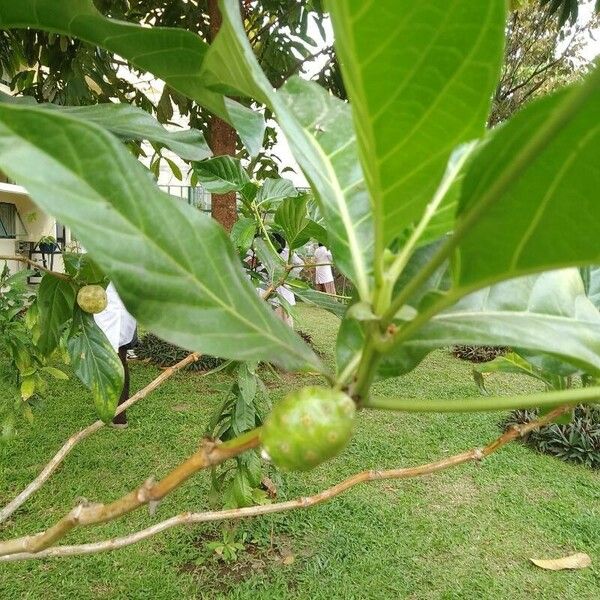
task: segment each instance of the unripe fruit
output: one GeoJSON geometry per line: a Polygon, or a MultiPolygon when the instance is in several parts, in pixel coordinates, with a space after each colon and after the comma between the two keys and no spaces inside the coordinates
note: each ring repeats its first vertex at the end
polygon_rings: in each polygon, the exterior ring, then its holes
{"type": "Polygon", "coordinates": [[[280,469],[288,471],[306,471],[339,454],[347,444],[352,434],[355,412],[355,404],[349,396],[342,392],[323,387],[311,386],[293,392],[275,406],[267,418],[261,430],[261,439],[264,453],[280,469]]]}
{"type": "Polygon", "coordinates": [[[107,305],[107,296],[103,287],[99,285],[86,285],[79,290],[77,296],[77,303],[82,310],[88,313],[96,314],[104,310],[107,305]]]}

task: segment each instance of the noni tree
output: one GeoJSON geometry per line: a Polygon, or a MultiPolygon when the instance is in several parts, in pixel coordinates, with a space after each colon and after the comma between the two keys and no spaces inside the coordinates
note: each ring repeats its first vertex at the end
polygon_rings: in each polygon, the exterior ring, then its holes
{"type": "MultiPolygon", "coordinates": [[[[262,134],[260,119],[234,98],[254,99],[274,114],[311,186],[337,268],[355,284],[351,306],[344,307],[337,342],[337,367],[332,371],[296,334],[273,314],[244,272],[237,250],[216,222],[160,192],[145,169],[124,149],[108,119],[91,119],[83,112],[50,109],[43,105],[0,104],[0,168],[25,187],[38,204],[71,228],[112,281],[129,309],[147,329],[180,346],[237,361],[269,362],[291,371],[310,371],[322,375],[323,386],[295,391],[274,408],[263,424],[220,443],[205,439],[196,453],[158,482],[150,480],[112,504],[79,505],[45,532],[1,542],[0,553],[9,559],[99,551],[129,544],[179,524],[260,514],[309,506],[326,500],[363,481],[428,473],[489,455],[510,440],[567,412],[574,405],[599,400],[597,386],[529,395],[426,401],[382,397],[372,391],[375,380],[408,374],[433,349],[453,344],[506,345],[546,354],[595,376],[600,370],[600,315],[585,293],[581,279],[569,278],[569,267],[598,263],[598,198],[600,163],[591,159],[600,149],[600,71],[596,68],[581,83],[531,103],[500,127],[486,132],[485,125],[501,67],[507,6],[505,0],[438,2],[331,0],[326,3],[334,28],[336,48],[349,104],[331,95],[317,85],[294,76],[275,90],[261,69],[246,36],[237,0],[221,0],[222,26],[210,46],[190,32],[124,23],[103,17],[89,0],[23,0],[19,3],[0,1],[0,28],[34,27],[82,39],[120,55],[137,68],[147,70],[233,125],[252,154],[258,151],[262,134]],[[379,409],[406,411],[471,411],[528,407],[551,409],[538,421],[512,430],[486,446],[418,467],[361,473],[313,497],[216,513],[184,513],[124,538],[79,546],[53,546],[74,527],[104,522],[158,501],[196,472],[259,447],[283,468],[307,469],[342,451],[362,410],[379,409]]],[[[225,185],[227,172],[214,178],[225,185]]]]}

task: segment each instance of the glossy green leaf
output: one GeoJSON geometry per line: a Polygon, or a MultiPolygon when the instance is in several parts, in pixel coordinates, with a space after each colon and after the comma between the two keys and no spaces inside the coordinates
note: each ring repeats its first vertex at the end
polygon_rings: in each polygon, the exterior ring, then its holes
{"type": "Polygon", "coordinates": [[[507,123],[491,133],[490,138],[474,160],[464,181],[456,230],[460,232],[456,277],[459,285],[471,289],[495,281],[527,273],[572,265],[580,265],[600,262],[599,228],[600,210],[597,200],[600,183],[600,136],[600,69],[595,69],[584,84],[532,103],[507,123]]]}
{"type": "Polygon", "coordinates": [[[271,282],[279,281],[285,275],[285,262],[281,256],[275,253],[271,246],[267,244],[263,238],[256,238],[254,242],[254,248],[257,257],[260,263],[266,270],[271,282]]]}
{"type": "Polygon", "coordinates": [[[535,368],[532,364],[514,352],[510,352],[505,355],[497,357],[491,361],[479,364],[473,366],[473,373],[475,381],[482,394],[488,394],[482,374],[494,373],[508,373],[525,375],[541,381],[546,382],[540,370],[535,368]]]}
{"type": "Polygon", "coordinates": [[[208,192],[222,194],[234,191],[239,192],[250,180],[239,159],[234,158],[230,156],[219,156],[201,162],[195,163],[193,168],[199,181],[208,192]]]}
{"type": "Polygon", "coordinates": [[[278,90],[274,90],[262,71],[248,42],[240,17],[238,0],[223,0],[220,5],[224,18],[221,29],[210,49],[203,64],[205,79],[229,86],[240,94],[266,103],[277,116],[277,120],[286,137],[294,155],[310,183],[318,199],[323,217],[326,221],[330,246],[340,270],[354,282],[361,296],[366,299],[370,297],[370,278],[373,260],[373,232],[370,205],[359,162],[350,108],[347,104],[333,96],[316,84],[294,77],[289,80],[278,90]]]}
{"type": "Polygon", "coordinates": [[[101,284],[107,281],[106,275],[93,259],[86,253],[63,252],[61,256],[62,257],[65,270],[69,275],[79,283],[84,284],[101,284]]]}
{"type": "Polygon", "coordinates": [[[68,375],[59,369],[49,366],[42,367],[42,371],[48,374],[55,379],[60,380],[67,380],[69,379],[68,375]]]}
{"type": "Polygon", "coordinates": [[[31,376],[22,378],[24,379],[21,381],[20,390],[21,398],[24,402],[28,400],[35,393],[36,389],[36,382],[35,377],[31,376]]]}
{"type": "Polygon", "coordinates": [[[238,377],[237,381],[241,394],[248,403],[252,402],[255,397],[257,389],[257,380],[255,374],[256,363],[252,366],[247,362],[240,364],[238,371],[238,377]]]}
{"type": "Polygon", "coordinates": [[[234,224],[231,230],[230,235],[232,242],[237,249],[242,252],[246,252],[252,244],[257,228],[255,219],[244,217],[237,220],[234,224]]]}
{"type": "Polygon", "coordinates": [[[287,198],[293,198],[298,196],[298,192],[297,190],[291,181],[285,178],[267,178],[257,192],[256,199],[256,204],[261,205],[280,202],[287,198]]]}
{"type": "Polygon", "coordinates": [[[586,290],[586,294],[595,306],[600,310],[600,267],[596,266],[582,268],[582,276],[586,290]]]}
{"type": "Polygon", "coordinates": [[[262,146],[264,127],[262,115],[209,88],[201,73],[208,46],[197,34],[180,28],[146,27],[132,23],[106,18],[96,9],[92,0],[24,0],[17,2],[0,2],[0,28],[4,29],[30,27],[76,37],[123,57],[140,70],[151,72],[175,90],[189,97],[235,127],[251,154],[256,154],[262,146]]]}
{"type": "Polygon", "coordinates": [[[238,435],[251,429],[256,426],[256,407],[254,402],[257,389],[257,382],[255,376],[246,363],[242,363],[238,369],[237,387],[234,386],[234,392],[237,397],[234,406],[232,418],[232,426],[235,434],[238,435]]]}
{"type": "Polygon", "coordinates": [[[326,293],[317,291],[309,287],[307,288],[300,288],[293,285],[289,286],[296,296],[304,302],[310,305],[313,305],[326,310],[341,319],[346,312],[348,305],[335,297],[326,293]]]}
{"type": "Polygon", "coordinates": [[[40,336],[36,344],[44,355],[49,355],[58,346],[63,327],[72,317],[76,294],[75,289],[69,281],[55,277],[49,274],[45,274],[42,279],[38,288],[37,305],[39,309],[40,329],[40,336]]]}
{"type": "Polygon", "coordinates": [[[323,245],[328,246],[328,237],[327,230],[321,224],[309,219],[302,233],[306,238],[305,244],[311,239],[323,244],[323,245]]]}
{"type": "Polygon", "coordinates": [[[164,339],[186,348],[225,358],[272,361],[288,368],[322,369],[321,362],[293,331],[279,320],[261,300],[245,276],[233,247],[222,227],[208,216],[158,190],[146,171],[115,138],[100,128],[55,111],[0,105],[0,168],[16,181],[25,186],[37,204],[72,229],[97,262],[110,276],[129,311],[146,327],[164,339]]]}
{"type": "Polygon", "coordinates": [[[304,230],[308,224],[307,212],[306,208],[307,200],[307,196],[303,196],[296,198],[288,198],[283,201],[278,208],[275,214],[274,221],[283,230],[284,236],[290,249],[294,249],[299,247],[306,243],[306,237],[302,235],[304,230]]]}
{"type": "Polygon", "coordinates": [[[483,135],[493,93],[502,64],[505,15],[505,0],[441,2],[437,0],[383,0],[367,3],[362,0],[328,0],[327,6],[331,14],[337,50],[346,87],[352,106],[362,165],[373,203],[378,233],[386,245],[418,218],[436,190],[452,151],[458,145],[483,135]]]}
{"type": "Polygon", "coordinates": [[[430,204],[426,208],[423,218],[423,230],[418,229],[420,223],[408,229],[406,235],[418,235],[418,246],[430,244],[453,231],[461,191],[465,175],[480,145],[475,142],[469,142],[456,148],[450,157],[444,174],[430,204]],[[430,208],[434,211],[429,214],[430,208]]]}
{"type": "MultiPolygon", "coordinates": [[[[184,159],[199,161],[209,157],[212,153],[202,133],[196,129],[180,130],[168,130],[147,112],[139,108],[127,104],[109,103],[87,106],[67,107],[49,103],[47,104],[37,104],[38,107],[61,111],[76,117],[96,124],[125,139],[146,140],[159,143],[184,159]]],[[[30,97],[12,97],[0,92],[0,102],[33,104],[30,97]]]]}
{"type": "Polygon", "coordinates": [[[68,349],[74,371],[83,384],[91,390],[95,407],[100,418],[105,422],[109,422],[113,418],[123,386],[123,367],[117,354],[102,331],[96,324],[92,316],[78,309],[74,312],[73,323],[73,331],[68,341],[68,349]]]}
{"type": "Polygon", "coordinates": [[[579,272],[574,268],[515,279],[484,289],[463,298],[456,305],[434,317],[409,340],[393,351],[391,364],[384,368],[388,375],[399,373],[394,368],[393,362],[412,368],[413,361],[419,361],[432,349],[456,344],[475,345],[498,345],[522,348],[532,351],[543,352],[591,373],[600,373],[600,314],[586,296],[579,272]]]}
{"type": "MultiPolygon", "coordinates": [[[[522,348],[538,353],[544,353],[582,370],[594,374],[600,372],[600,314],[586,296],[579,272],[575,269],[565,269],[503,282],[464,297],[457,304],[435,316],[403,343],[394,347],[383,357],[378,370],[381,377],[392,377],[410,372],[432,349],[449,347],[456,344],[475,345],[495,345],[522,348]]],[[[348,364],[362,348],[364,337],[358,322],[345,318],[338,334],[337,352],[340,369],[348,364]]]]}

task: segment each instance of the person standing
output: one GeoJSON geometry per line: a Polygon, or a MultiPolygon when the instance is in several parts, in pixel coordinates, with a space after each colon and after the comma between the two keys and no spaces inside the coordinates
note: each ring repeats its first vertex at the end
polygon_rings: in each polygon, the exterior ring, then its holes
{"type": "Polygon", "coordinates": [[[318,291],[324,292],[329,294],[336,295],[336,289],[331,264],[333,260],[330,250],[320,243],[314,254],[315,263],[322,266],[316,266],[315,279],[316,287],[318,291]]]}
{"type": "MultiPolygon", "coordinates": [[[[103,331],[112,346],[117,352],[124,369],[124,384],[118,404],[122,404],[129,398],[130,386],[129,370],[127,360],[127,352],[134,347],[137,342],[136,321],[132,315],[126,309],[114,286],[111,281],[106,289],[107,305],[104,310],[94,315],[94,319],[99,328],[103,331]]],[[[124,429],[129,425],[124,411],[113,419],[112,426],[119,429],[124,429]]]]}

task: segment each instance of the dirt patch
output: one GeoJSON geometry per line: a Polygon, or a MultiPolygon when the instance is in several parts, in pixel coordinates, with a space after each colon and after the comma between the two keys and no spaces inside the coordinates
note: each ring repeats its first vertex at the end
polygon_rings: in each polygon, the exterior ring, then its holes
{"type": "MultiPolygon", "coordinates": [[[[239,552],[237,560],[228,562],[211,555],[201,564],[192,562],[185,563],[178,568],[179,572],[190,574],[198,580],[198,585],[222,593],[227,593],[237,585],[253,576],[265,574],[271,569],[276,568],[288,569],[292,565],[301,557],[305,557],[309,555],[308,551],[299,552],[294,549],[292,538],[284,536],[280,536],[265,544],[252,542],[245,543],[245,550],[239,552]]],[[[193,544],[198,548],[200,555],[207,555],[206,544],[210,542],[219,541],[221,536],[217,533],[207,534],[197,537],[193,544]]],[[[293,591],[293,584],[290,583],[289,591],[293,591]]]]}

